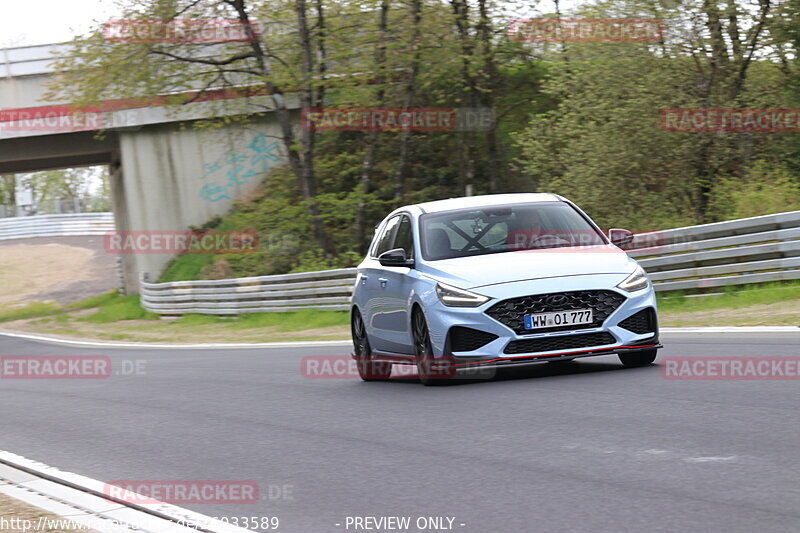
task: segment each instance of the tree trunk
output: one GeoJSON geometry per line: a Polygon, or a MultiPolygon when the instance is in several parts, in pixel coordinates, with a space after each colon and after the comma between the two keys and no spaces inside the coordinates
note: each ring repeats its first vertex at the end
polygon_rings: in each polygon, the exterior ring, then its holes
{"type": "MultiPolygon", "coordinates": [[[[492,44],[491,24],[486,5],[486,0],[478,0],[480,18],[478,26],[478,34],[481,44],[483,76],[481,78],[481,100],[483,107],[489,110],[494,110],[494,97],[498,74],[494,59],[492,44]]],[[[499,153],[496,131],[497,127],[496,120],[493,120],[489,128],[485,133],[487,156],[487,172],[490,192],[497,192],[498,188],[501,159],[499,153]]]]}
{"type": "MultiPolygon", "coordinates": [[[[420,29],[422,4],[420,0],[411,0],[411,6],[412,22],[413,26],[411,47],[412,57],[406,82],[403,109],[410,108],[414,99],[416,88],[416,82],[419,71],[421,34],[420,29]]],[[[405,192],[405,183],[407,176],[410,154],[411,126],[402,130],[401,136],[400,153],[395,178],[395,192],[394,197],[396,202],[402,202],[405,192]]]]}
{"type": "MultiPolygon", "coordinates": [[[[329,242],[321,222],[315,201],[316,191],[313,165],[314,141],[313,131],[304,130],[301,141],[303,151],[302,156],[295,145],[295,138],[290,115],[283,92],[270,79],[272,74],[267,64],[266,55],[252,27],[246,7],[245,0],[229,0],[236,11],[239,19],[245,29],[252,52],[260,73],[265,78],[264,85],[272,99],[281,132],[281,139],[289,161],[290,168],[297,178],[299,187],[307,206],[318,246],[328,255],[330,254],[329,242]]],[[[304,57],[304,76],[305,84],[302,98],[303,106],[310,105],[311,98],[309,93],[313,63],[310,56],[311,46],[305,12],[305,1],[296,0],[296,11],[300,28],[300,36],[304,57]]]]}
{"type": "MultiPolygon", "coordinates": [[[[704,15],[710,49],[707,54],[708,73],[704,71],[702,64],[698,61],[696,65],[697,75],[703,83],[700,95],[701,107],[706,108],[736,106],[747,78],[748,68],[759,42],[771,9],[771,0],[759,0],[759,10],[757,20],[746,32],[747,36],[744,42],[741,37],[742,31],[735,3],[729,0],[724,13],[720,12],[718,0],[704,0],[701,8],[704,15]],[[728,25],[722,24],[724,19],[728,25]]],[[[697,174],[697,181],[695,189],[696,203],[696,216],[698,223],[708,222],[707,210],[709,201],[709,195],[713,191],[717,169],[712,167],[712,161],[717,145],[724,141],[717,138],[705,137],[696,145],[694,164],[697,174]]]]}
{"type": "MultiPolygon", "coordinates": [[[[310,127],[302,129],[301,142],[303,153],[302,160],[303,166],[301,176],[301,181],[304,192],[304,198],[308,202],[315,236],[318,243],[327,257],[332,257],[332,251],[319,215],[318,207],[316,203],[316,188],[314,168],[314,152],[316,136],[316,130],[310,127]]],[[[313,52],[313,45],[308,25],[306,4],[305,0],[295,0],[295,9],[297,18],[302,57],[302,74],[304,83],[300,93],[301,107],[305,109],[313,108],[319,103],[315,97],[314,77],[315,67],[313,52]]],[[[324,53],[324,43],[321,44],[320,52],[324,53]]],[[[320,7],[320,17],[322,12],[320,7]]],[[[325,62],[323,57],[321,62],[325,62]]]]}
{"type": "MultiPolygon", "coordinates": [[[[462,73],[462,79],[467,89],[468,97],[468,107],[475,108],[479,105],[480,100],[477,87],[477,82],[474,76],[470,74],[470,62],[474,60],[474,45],[469,34],[469,7],[466,0],[450,0],[454,16],[454,21],[460,40],[462,63],[461,67],[462,73]]],[[[462,137],[463,150],[462,155],[461,173],[462,185],[466,186],[474,184],[475,174],[475,163],[477,150],[476,143],[476,135],[472,132],[463,132],[462,137]]]]}
{"type": "MultiPolygon", "coordinates": [[[[364,254],[368,245],[365,215],[366,204],[363,195],[369,194],[371,178],[375,159],[376,145],[379,131],[372,130],[367,133],[365,140],[366,148],[361,171],[359,187],[360,198],[358,203],[356,217],[356,236],[359,253],[364,254]]],[[[388,14],[389,7],[388,0],[382,0],[380,5],[378,27],[379,33],[375,57],[377,93],[376,102],[379,107],[383,106],[385,102],[385,88],[386,76],[385,72],[386,62],[386,41],[388,14]]]]}

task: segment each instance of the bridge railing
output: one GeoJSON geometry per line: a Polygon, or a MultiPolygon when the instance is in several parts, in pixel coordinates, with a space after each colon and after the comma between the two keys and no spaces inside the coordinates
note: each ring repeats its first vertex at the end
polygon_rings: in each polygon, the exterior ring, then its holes
{"type": "Polygon", "coordinates": [[[0,218],[0,240],[50,236],[69,236],[102,235],[115,229],[113,213],[73,213],[71,214],[49,215],[41,215],[7,218],[0,218]]]}
{"type": "MultiPolygon", "coordinates": [[[[637,235],[626,251],[640,262],[649,274],[657,291],[662,292],[711,288],[772,281],[800,279],[800,211],[790,212],[641,234],[637,235]]],[[[348,310],[357,269],[342,269],[260,277],[156,283],[141,281],[141,301],[144,308],[160,315],[179,315],[189,313],[232,315],[255,312],[292,311],[303,309],[348,310]]]]}

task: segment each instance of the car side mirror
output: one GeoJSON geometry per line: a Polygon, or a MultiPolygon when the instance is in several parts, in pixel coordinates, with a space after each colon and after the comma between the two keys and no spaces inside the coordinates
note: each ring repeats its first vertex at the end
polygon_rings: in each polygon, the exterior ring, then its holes
{"type": "Polygon", "coordinates": [[[397,248],[382,253],[378,258],[379,263],[383,266],[396,267],[403,267],[414,268],[414,260],[406,257],[405,249],[397,248]]]}
{"type": "Polygon", "coordinates": [[[611,228],[613,229],[609,229],[608,236],[612,243],[618,246],[622,246],[631,243],[635,235],[630,231],[626,229],[611,228]]]}

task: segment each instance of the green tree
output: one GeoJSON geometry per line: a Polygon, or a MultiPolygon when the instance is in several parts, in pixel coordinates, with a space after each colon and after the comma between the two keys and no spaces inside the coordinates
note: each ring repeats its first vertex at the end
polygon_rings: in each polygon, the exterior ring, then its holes
{"type": "Polygon", "coordinates": [[[613,1],[582,9],[578,14],[588,17],[657,17],[663,20],[665,31],[662,43],[570,43],[562,49],[537,44],[549,62],[549,77],[544,90],[558,102],[556,109],[534,117],[528,129],[516,137],[522,154],[520,165],[529,172],[539,188],[564,193],[586,207],[602,224],[628,224],[637,229],[657,228],[666,225],[708,221],[719,214],[709,213],[708,204],[713,188],[722,175],[743,178],[754,155],[766,154],[783,134],[697,133],[664,132],[659,126],[660,110],[671,108],[784,107],[786,75],[779,62],[782,42],[770,21],[775,6],[762,1],[754,11],[743,3],[730,1],[722,9],[715,0],[646,3],[613,1]]]}
{"type": "Polygon", "coordinates": [[[99,203],[95,200],[102,200],[108,197],[108,171],[106,167],[83,167],[37,172],[19,175],[20,184],[32,190],[37,204],[45,206],[54,201],[61,200],[80,200],[88,208],[93,202],[102,210],[107,210],[108,206],[101,202],[99,203]]]}
{"type": "Polygon", "coordinates": [[[11,207],[16,207],[16,176],[12,174],[7,175],[0,175],[0,204],[11,207]]]}

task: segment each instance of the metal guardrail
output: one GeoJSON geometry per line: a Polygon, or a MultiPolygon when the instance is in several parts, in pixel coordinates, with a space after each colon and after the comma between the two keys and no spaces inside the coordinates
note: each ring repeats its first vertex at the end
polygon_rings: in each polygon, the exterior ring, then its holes
{"type": "Polygon", "coordinates": [[[800,211],[782,213],[668,230],[637,235],[627,253],[637,259],[649,274],[657,291],[692,290],[764,282],[800,279],[800,211]]]}
{"type": "Polygon", "coordinates": [[[348,310],[356,274],[356,268],[341,269],[281,275],[215,280],[182,281],[163,283],[150,283],[145,280],[140,281],[141,304],[147,311],[164,315],[178,315],[192,313],[226,315],[259,312],[294,311],[305,309],[348,310]]]}
{"type": "Polygon", "coordinates": [[[115,230],[115,226],[113,213],[75,213],[71,214],[49,215],[41,215],[7,218],[0,218],[0,240],[50,236],[70,236],[101,235],[115,230]]]}
{"type": "MultiPolygon", "coordinates": [[[[641,234],[637,235],[626,251],[638,260],[648,272],[657,291],[687,290],[783,280],[800,279],[800,211],[790,212],[641,234]]],[[[229,315],[244,313],[311,309],[348,310],[357,269],[343,269],[271,276],[230,279],[157,283],[141,282],[141,303],[146,310],[163,315],[178,315],[190,313],[229,315]]]]}

